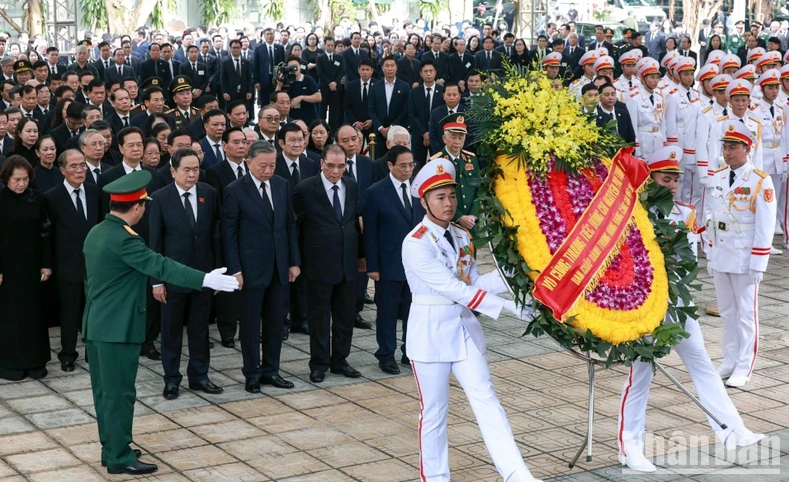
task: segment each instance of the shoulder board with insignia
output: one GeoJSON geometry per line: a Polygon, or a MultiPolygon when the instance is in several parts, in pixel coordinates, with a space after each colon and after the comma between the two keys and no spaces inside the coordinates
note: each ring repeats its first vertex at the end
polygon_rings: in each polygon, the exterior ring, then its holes
{"type": "Polygon", "coordinates": [[[123,225],[124,229],[131,235],[138,236],[138,232],[137,234],[129,225],[123,225]]]}
{"type": "Polygon", "coordinates": [[[675,203],[681,206],[687,207],[693,209],[695,209],[695,206],[691,204],[688,204],[678,200],[675,200],[675,203]]]}
{"type": "Polygon", "coordinates": [[[470,241],[472,237],[471,232],[459,224],[451,221],[450,224],[462,231],[465,232],[469,239],[470,241]]]}
{"type": "Polygon", "coordinates": [[[766,172],[760,169],[756,168],[755,167],[752,171],[760,177],[762,178],[766,178],[770,175],[766,172]]]}
{"type": "Polygon", "coordinates": [[[715,121],[720,122],[724,121],[724,120],[728,119],[728,117],[727,115],[723,115],[715,119],[715,121]]]}
{"type": "Polygon", "coordinates": [[[474,157],[475,157],[475,154],[472,152],[465,150],[461,150],[461,152],[471,156],[474,157]]]}
{"type": "Polygon", "coordinates": [[[426,233],[428,229],[426,226],[422,225],[422,226],[412,234],[412,237],[419,239],[426,233]]]}
{"type": "Polygon", "coordinates": [[[703,109],[701,111],[702,114],[706,114],[708,112],[712,109],[712,105],[708,105],[703,109]]]}
{"type": "Polygon", "coordinates": [[[755,104],[751,105],[749,109],[753,111],[754,110],[756,110],[759,106],[758,104],[755,104]]]}
{"type": "Polygon", "coordinates": [[[632,94],[631,93],[630,97],[633,98],[637,96],[638,94],[639,96],[639,92],[636,92],[632,94]]]}
{"type": "Polygon", "coordinates": [[[699,98],[692,98],[690,101],[690,103],[692,103],[699,102],[699,98]]]}
{"type": "Polygon", "coordinates": [[[676,93],[678,89],[676,88],[672,89],[669,93],[670,95],[676,93]]]}
{"type": "Polygon", "coordinates": [[[430,160],[438,159],[439,158],[444,157],[444,155],[443,151],[441,151],[430,157],[430,160]]]}
{"type": "Polygon", "coordinates": [[[761,125],[760,121],[754,117],[749,116],[749,120],[750,119],[760,125],[761,125]]]}
{"type": "Polygon", "coordinates": [[[173,113],[176,109],[171,109],[164,111],[165,114],[169,114],[173,113]]]}
{"type": "Polygon", "coordinates": [[[722,171],[729,168],[727,167],[729,166],[724,166],[722,167],[721,167],[715,170],[714,173],[717,173],[722,171]]]}

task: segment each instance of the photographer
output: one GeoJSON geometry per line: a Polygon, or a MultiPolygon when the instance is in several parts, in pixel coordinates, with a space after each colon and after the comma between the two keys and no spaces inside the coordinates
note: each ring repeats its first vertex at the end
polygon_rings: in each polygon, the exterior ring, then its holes
{"type": "Polygon", "coordinates": [[[321,95],[315,80],[310,77],[304,75],[300,68],[301,62],[299,58],[294,56],[289,56],[286,60],[287,64],[278,66],[277,71],[277,77],[276,91],[286,91],[290,97],[292,105],[290,112],[290,117],[294,119],[301,119],[307,124],[318,118],[318,106],[322,99],[321,95]]]}

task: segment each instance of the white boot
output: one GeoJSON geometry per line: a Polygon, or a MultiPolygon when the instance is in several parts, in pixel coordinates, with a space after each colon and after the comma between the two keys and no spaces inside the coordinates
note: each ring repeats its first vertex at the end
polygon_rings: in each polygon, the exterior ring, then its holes
{"type": "Polygon", "coordinates": [[[734,429],[725,440],[724,445],[727,450],[732,450],[738,447],[745,447],[753,445],[765,438],[765,434],[760,434],[754,433],[744,427],[740,428],[734,429]]]}
{"type": "Polygon", "coordinates": [[[723,364],[718,368],[718,372],[721,378],[724,379],[730,378],[733,372],[733,367],[732,369],[726,368],[723,364]]]}
{"type": "Polygon", "coordinates": [[[627,466],[633,470],[643,472],[654,472],[657,470],[654,464],[653,464],[643,455],[643,451],[639,446],[627,444],[625,448],[627,453],[626,457],[620,450],[618,457],[619,462],[627,466]]]}
{"type": "Polygon", "coordinates": [[[749,382],[750,378],[749,376],[745,375],[736,374],[732,374],[725,383],[728,387],[740,387],[744,386],[749,382]]]}

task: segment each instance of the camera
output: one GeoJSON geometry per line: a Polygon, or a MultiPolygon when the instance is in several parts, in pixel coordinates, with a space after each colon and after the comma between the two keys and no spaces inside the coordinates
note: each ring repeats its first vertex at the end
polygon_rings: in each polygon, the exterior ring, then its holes
{"type": "Polygon", "coordinates": [[[289,66],[284,62],[282,62],[276,66],[276,77],[277,81],[282,83],[282,88],[286,89],[293,83],[297,80],[298,76],[299,66],[289,66]]]}

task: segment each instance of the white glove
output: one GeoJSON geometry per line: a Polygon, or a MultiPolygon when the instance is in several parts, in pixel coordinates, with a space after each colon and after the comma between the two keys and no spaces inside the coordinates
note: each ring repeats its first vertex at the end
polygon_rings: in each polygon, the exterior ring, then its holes
{"type": "Polygon", "coordinates": [[[750,271],[749,269],[749,274],[750,284],[755,285],[756,285],[760,284],[763,279],[764,275],[763,271],[759,271],[751,269],[750,271]]]}
{"type": "Polygon", "coordinates": [[[711,263],[708,261],[706,269],[707,269],[707,274],[708,272],[709,276],[714,277],[714,271],[711,266],[711,263]]]}
{"type": "Polygon", "coordinates": [[[205,275],[202,285],[204,287],[219,291],[231,292],[237,290],[239,286],[238,280],[233,276],[229,276],[222,274],[226,272],[227,268],[225,267],[216,269],[205,275]]]}
{"type": "Polygon", "coordinates": [[[516,316],[520,320],[529,322],[533,319],[537,312],[532,307],[528,306],[521,308],[516,305],[514,301],[506,300],[505,303],[504,308],[509,311],[516,316]]]}

